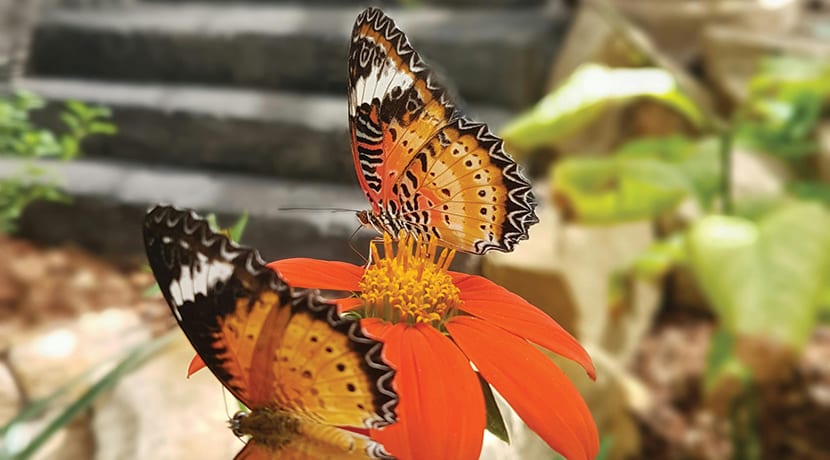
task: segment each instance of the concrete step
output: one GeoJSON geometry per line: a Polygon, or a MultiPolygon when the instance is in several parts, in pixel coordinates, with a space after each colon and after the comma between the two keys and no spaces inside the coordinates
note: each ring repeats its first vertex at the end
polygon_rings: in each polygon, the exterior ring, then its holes
{"type": "MultiPolygon", "coordinates": [[[[134,161],[156,166],[175,166],[301,179],[322,180],[350,184],[356,184],[349,144],[346,97],[342,96],[299,94],[286,92],[178,85],[143,84],[57,79],[29,79],[22,82],[22,86],[56,103],[35,118],[43,124],[58,130],[60,126],[57,115],[63,106],[56,102],[72,99],[110,107],[120,132],[114,136],[98,136],[85,143],[84,150],[88,156],[134,161]]],[[[483,107],[473,107],[473,113],[497,130],[511,115],[506,111],[483,107]]]]}
{"type": "MultiPolygon", "coordinates": [[[[141,82],[182,82],[345,94],[348,38],[360,6],[344,5],[315,7],[287,4],[157,4],[138,3],[119,7],[53,10],[35,30],[29,64],[30,74],[141,82]]],[[[546,72],[566,22],[566,14],[538,8],[520,8],[492,10],[431,8],[403,9],[390,8],[386,10],[407,33],[414,45],[468,101],[517,108],[531,104],[541,93],[546,72]]]]}
{"type": "MultiPolygon", "coordinates": [[[[377,234],[360,228],[353,212],[312,211],[308,210],[285,211],[278,209],[286,207],[364,209],[367,205],[357,187],[285,180],[267,180],[244,175],[154,169],[124,162],[85,159],[69,162],[39,161],[34,163],[45,171],[44,177],[57,178],[71,198],[70,203],[38,202],[27,207],[20,222],[20,235],[45,244],[73,243],[128,264],[144,261],[141,225],[146,209],[157,203],[167,203],[196,210],[203,213],[214,212],[222,225],[231,225],[242,212],[248,213],[249,219],[241,242],[258,249],[266,260],[290,257],[307,257],[346,261],[361,264],[368,251],[368,242],[377,234]]],[[[0,157],[0,179],[13,175],[32,163],[0,157]]],[[[453,263],[453,269],[474,272],[477,268],[478,257],[460,253],[453,263]]]]}
{"type": "MultiPolygon", "coordinates": [[[[38,162],[49,174],[60,178],[64,188],[73,198],[69,204],[43,202],[32,205],[26,211],[20,225],[22,235],[49,244],[75,242],[98,253],[120,256],[136,255],[143,251],[140,227],[145,210],[152,204],[162,202],[218,214],[221,223],[229,224],[244,211],[249,213],[250,219],[242,241],[260,249],[266,258],[301,256],[360,261],[348,244],[350,237],[359,226],[353,213],[347,212],[278,211],[280,207],[340,208],[361,209],[366,206],[357,187],[279,180],[267,180],[241,175],[153,169],[133,164],[95,160],[78,160],[69,163],[51,162],[38,162]]],[[[20,170],[23,164],[20,160],[0,159],[0,178],[20,170]]],[[[352,243],[363,252],[370,233],[361,231],[352,243]]]]}
{"type": "MultiPolygon", "coordinates": [[[[546,0],[418,0],[414,2],[411,0],[375,0],[371,2],[364,0],[198,0],[202,3],[249,3],[316,4],[320,5],[337,3],[341,4],[348,3],[360,5],[364,5],[368,4],[385,7],[401,6],[405,7],[410,6],[414,3],[419,4],[456,7],[475,7],[506,8],[522,6],[538,6],[544,4],[546,0]]],[[[151,3],[163,2],[166,3],[193,3],[193,0],[142,0],[151,3]]]]}

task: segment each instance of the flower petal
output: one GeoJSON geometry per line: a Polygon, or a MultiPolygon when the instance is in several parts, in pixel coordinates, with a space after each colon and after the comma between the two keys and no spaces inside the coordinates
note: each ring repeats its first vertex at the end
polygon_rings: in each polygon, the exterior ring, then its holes
{"type": "Polygon", "coordinates": [[[191,361],[188,368],[187,374],[187,378],[188,378],[200,370],[206,367],[206,365],[200,356],[196,354],[191,361]]]}
{"type": "Polygon", "coordinates": [[[364,272],[363,268],[346,262],[330,261],[307,258],[289,258],[268,263],[268,267],[280,273],[287,282],[294,287],[349,291],[357,291],[359,282],[364,272]]]}
{"type": "Polygon", "coordinates": [[[458,316],[447,322],[446,327],[457,344],[476,366],[481,374],[508,402],[527,425],[538,434],[555,450],[571,460],[594,459],[598,453],[599,441],[595,423],[583,399],[564,373],[542,352],[522,338],[484,320],[468,316],[458,316]]]}
{"type": "Polygon", "coordinates": [[[390,453],[399,458],[416,459],[453,458],[466,459],[479,458],[486,420],[485,408],[479,382],[467,359],[455,345],[437,330],[426,324],[411,326],[399,324],[384,328],[376,323],[363,323],[370,333],[380,332],[385,343],[384,357],[396,370],[394,386],[399,396],[399,404],[397,408],[398,422],[383,429],[372,431],[372,437],[383,444],[390,453]]]}
{"type": "Polygon", "coordinates": [[[454,272],[450,272],[454,283],[459,289],[463,305],[462,310],[470,314],[499,325],[511,332],[581,365],[592,379],[596,379],[596,370],[589,355],[573,336],[548,315],[517,295],[483,277],[454,272]]]}
{"type": "Polygon", "coordinates": [[[348,311],[353,310],[363,305],[363,301],[358,297],[348,297],[344,298],[335,300],[337,304],[338,308],[338,312],[342,313],[348,311]]]}

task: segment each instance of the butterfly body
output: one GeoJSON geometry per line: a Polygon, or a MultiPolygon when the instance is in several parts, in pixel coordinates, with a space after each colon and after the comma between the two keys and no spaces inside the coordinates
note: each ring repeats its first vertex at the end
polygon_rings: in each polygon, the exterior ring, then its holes
{"type": "Polygon", "coordinates": [[[484,124],[470,120],[456,108],[447,90],[443,88],[395,23],[378,9],[370,8],[359,14],[353,30],[349,57],[349,115],[353,157],[359,182],[372,208],[357,215],[363,225],[396,236],[400,229],[438,239],[445,245],[462,251],[481,254],[490,250],[511,251],[516,242],[527,238],[528,227],[538,221],[533,210],[535,203],[530,186],[517,165],[503,149],[503,142],[484,124]]]}
{"type": "Polygon", "coordinates": [[[381,428],[395,421],[396,395],[392,388],[393,371],[382,359],[383,343],[365,336],[359,322],[339,317],[336,305],[311,292],[294,290],[274,271],[266,267],[256,251],[238,245],[211,229],[206,221],[192,213],[167,206],[157,206],[148,213],[144,225],[144,240],[150,265],[175,318],[205,364],[231,393],[251,410],[237,415],[231,422],[232,431],[251,438],[237,459],[389,458],[382,447],[370,439],[339,427],[381,428]]]}

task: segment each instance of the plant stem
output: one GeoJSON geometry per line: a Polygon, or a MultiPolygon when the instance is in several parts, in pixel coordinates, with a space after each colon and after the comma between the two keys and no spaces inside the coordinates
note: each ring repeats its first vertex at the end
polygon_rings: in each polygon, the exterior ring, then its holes
{"type": "Polygon", "coordinates": [[[732,442],[733,448],[732,459],[737,460],[761,458],[760,434],[758,424],[758,394],[755,382],[751,379],[744,382],[742,390],[733,401],[731,411],[732,435],[732,442]]]}
{"type": "Polygon", "coordinates": [[[732,187],[731,183],[732,177],[732,156],[733,134],[730,129],[725,129],[720,132],[720,144],[721,176],[722,180],[721,187],[722,213],[729,215],[734,211],[732,195],[732,187]]]}

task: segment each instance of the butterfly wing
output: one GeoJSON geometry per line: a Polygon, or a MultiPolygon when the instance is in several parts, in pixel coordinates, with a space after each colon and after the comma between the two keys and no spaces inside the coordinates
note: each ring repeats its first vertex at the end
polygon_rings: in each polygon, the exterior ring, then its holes
{"type": "Polygon", "coordinates": [[[436,82],[433,74],[409,43],[407,38],[391,19],[377,8],[368,8],[358,15],[352,33],[349,54],[349,114],[352,154],[359,182],[375,212],[380,212],[394,195],[391,190],[392,184],[423,145],[442,127],[456,116],[456,110],[447,91],[436,82]]]}
{"type": "Polygon", "coordinates": [[[358,15],[351,38],[349,68],[349,110],[353,157],[360,184],[371,205],[374,213],[399,222],[391,228],[402,227],[439,238],[445,245],[467,252],[481,254],[489,250],[511,251],[517,241],[526,239],[529,226],[538,221],[533,210],[535,204],[530,185],[520,172],[518,166],[504,150],[502,141],[483,124],[473,122],[460,114],[449,96],[394,22],[379,9],[369,8],[358,15]]]}
{"type": "Polygon", "coordinates": [[[335,427],[313,423],[302,423],[299,430],[304,435],[285,445],[277,451],[270,449],[267,445],[251,441],[238,454],[234,460],[317,460],[323,459],[340,460],[373,458],[374,459],[392,459],[381,445],[362,435],[340,429],[335,427]]]}
{"type": "Polygon", "coordinates": [[[539,221],[534,212],[535,202],[529,182],[522,175],[517,164],[504,152],[502,140],[493,134],[485,124],[473,122],[462,116],[441,129],[415,156],[394,185],[392,190],[397,192],[398,203],[396,212],[407,228],[416,228],[420,232],[434,235],[447,246],[481,255],[489,250],[511,251],[516,243],[527,238],[529,226],[539,221]]]}
{"type": "Polygon", "coordinates": [[[341,318],[334,305],[309,292],[294,292],[277,273],[266,267],[256,251],[233,243],[225,236],[212,230],[206,221],[193,213],[166,206],[157,206],[146,215],[143,231],[148,260],[164,296],[180,326],[206,365],[231,392],[248,407],[274,407],[317,422],[338,425],[379,427],[394,422],[397,397],[390,387],[394,373],[381,359],[382,344],[365,336],[358,322],[341,318]]]}

